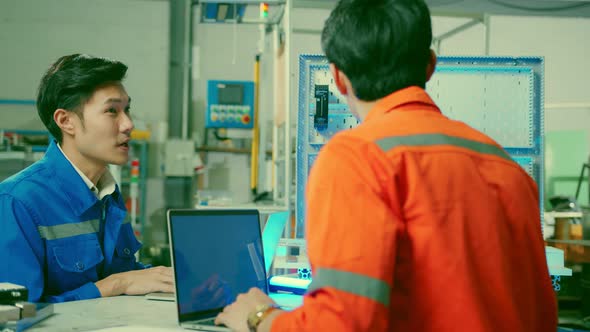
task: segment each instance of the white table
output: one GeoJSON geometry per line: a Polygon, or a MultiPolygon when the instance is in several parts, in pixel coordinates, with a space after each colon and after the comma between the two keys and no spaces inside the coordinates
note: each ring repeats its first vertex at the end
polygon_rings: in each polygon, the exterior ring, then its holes
{"type": "MultiPolygon", "coordinates": [[[[104,298],[55,304],[53,315],[31,327],[28,331],[58,332],[77,331],[94,331],[98,330],[111,332],[122,331],[150,332],[155,331],[186,331],[177,325],[176,302],[147,300],[144,296],[118,296],[109,298],[104,298]]],[[[302,296],[283,294],[271,294],[272,298],[281,305],[295,307],[301,304],[302,296]]]]}

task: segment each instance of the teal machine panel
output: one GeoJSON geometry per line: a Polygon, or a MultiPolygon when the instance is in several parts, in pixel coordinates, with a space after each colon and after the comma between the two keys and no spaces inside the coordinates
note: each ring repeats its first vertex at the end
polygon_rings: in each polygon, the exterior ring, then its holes
{"type": "MultiPolygon", "coordinates": [[[[544,60],[539,57],[439,57],[436,72],[428,83],[426,90],[441,109],[442,113],[450,118],[460,120],[485,133],[501,144],[511,157],[533,177],[539,188],[541,211],[543,211],[544,133],[544,107],[543,103],[544,75],[544,60]]],[[[337,132],[355,127],[359,122],[349,111],[345,99],[338,91],[333,81],[326,58],[320,55],[301,55],[299,59],[299,80],[296,176],[297,176],[296,221],[297,226],[296,237],[304,237],[305,213],[305,186],[309,172],[322,146],[337,132]]]]}
{"type": "Polygon", "coordinates": [[[234,81],[208,80],[208,93],[205,128],[234,128],[249,129],[253,128],[254,104],[254,83],[250,81],[234,81]]]}

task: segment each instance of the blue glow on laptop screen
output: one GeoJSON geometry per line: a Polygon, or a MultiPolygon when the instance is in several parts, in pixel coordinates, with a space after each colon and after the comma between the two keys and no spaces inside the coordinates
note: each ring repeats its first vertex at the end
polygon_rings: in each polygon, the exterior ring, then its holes
{"type": "Polygon", "coordinates": [[[238,294],[246,292],[252,287],[257,287],[266,292],[266,280],[258,216],[257,214],[248,214],[244,215],[217,215],[171,216],[174,250],[174,261],[180,314],[216,309],[221,308],[233,302],[238,294]]]}

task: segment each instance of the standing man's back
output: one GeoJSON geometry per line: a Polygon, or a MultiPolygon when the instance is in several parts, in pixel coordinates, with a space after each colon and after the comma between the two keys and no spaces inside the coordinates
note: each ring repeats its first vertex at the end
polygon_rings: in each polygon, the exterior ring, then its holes
{"type": "Polygon", "coordinates": [[[357,274],[386,282],[389,299],[381,295],[383,302],[388,302],[389,312],[376,300],[359,309],[358,295],[342,294],[348,304],[366,313],[379,308],[383,315],[368,316],[361,330],[384,325],[396,331],[554,331],[556,323],[555,300],[547,270],[541,233],[537,188],[533,180],[492,139],[460,122],[446,119],[421,87],[409,87],[383,99],[372,109],[359,127],[336,136],[324,148],[311,174],[308,192],[308,246],[311,260],[317,271],[336,269],[340,272],[357,274]],[[331,249],[337,243],[346,243],[337,250],[331,249]]]}
{"type": "Polygon", "coordinates": [[[532,179],[492,139],[462,123],[445,118],[424,89],[435,68],[437,58],[430,49],[432,38],[430,13],[422,0],[341,0],[326,21],[322,35],[322,46],[329,62],[335,85],[346,98],[350,111],[363,121],[359,127],[336,135],[322,148],[310,174],[307,192],[306,238],[313,279],[301,307],[291,312],[274,309],[272,300],[254,289],[224,310],[216,320],[235,329],[242,328],[247,316],[250,327],[257,331],[500,331],[555,332],[557,322],[557,309],[546,262],[540,224],[538,190],[532,179]]]}

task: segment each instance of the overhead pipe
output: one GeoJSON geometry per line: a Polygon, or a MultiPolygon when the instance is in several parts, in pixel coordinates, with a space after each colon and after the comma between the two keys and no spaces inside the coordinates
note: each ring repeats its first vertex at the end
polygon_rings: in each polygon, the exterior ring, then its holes
{"type": "Polygon", "coordinates": [[[3,105],[35,105],[37,101],[33,100],[15,99],[0,99],[0,104],[3,105]]]}

